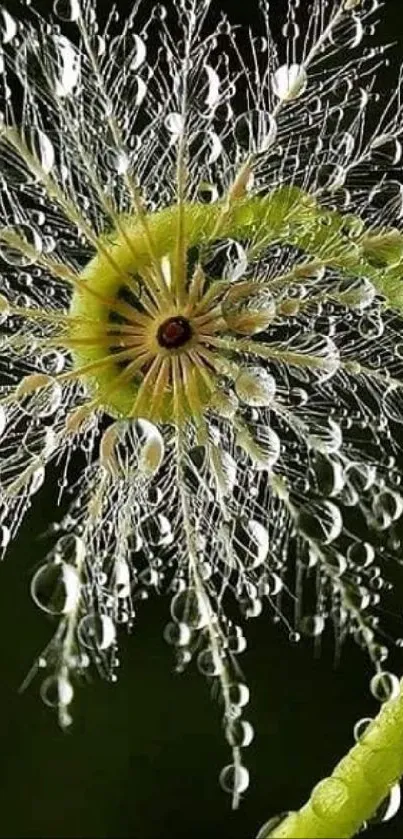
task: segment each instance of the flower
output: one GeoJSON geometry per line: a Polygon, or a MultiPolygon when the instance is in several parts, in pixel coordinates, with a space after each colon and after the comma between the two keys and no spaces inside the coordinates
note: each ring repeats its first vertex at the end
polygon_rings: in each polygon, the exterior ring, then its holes
{"type": "Polygon", "coordinates": [[[399,87],[371,133],[366,119],[379,100],[373,84],[384,50],[373,46],[366,28],[378,6],[377,0],[339,0],[332,9],[315,0],[306,15],[290,0],[278,52],[269,30],[268,3],[260,3],[265,35],[241,37],[224,15],[213,28],[209,0],[176,0],[172,9],[156,5],[141,26],[142,5],[137,2],[116,36],[114,14],[102,30],[92,1],[55,0],[53,19],[45,22],[27,6],[23,22],[1,10],[3,53],[3,112],[1,125],[0,238],[2,354],[0,482],[1,540],[4,551],[43,482],[48,463],[63,464],[64,484],[73,501],[53,530],[54,544],[30,583],[34,602],[57,621],[55,634],[34,669],[44,670],[40,693],[45,703],[57,709],[61,726],[70,725],[75,684],[92,663],[107,679],[116,680],[118,628],[134,626],[137,604],[153,591],[170,595],[170,617],[163,634],[175,652],[178,672],[193,658],[219,694],[231,760],[219,777],[235,806],[250,782],[242,751],[253,739],[253,728],[243,715],[250,696],[236,658],[245,649],[244,618],[258,617],[266,603],[295,643],[304,635],[319,639],[329,624],[335,627],[337,649],[349,634],[368,652],[375,668],[374,696],[392,695],[396,677],[383,669],[388,650],[377,627],[380,596],[389,592],[388,563],[399,547],[398,521],[403,510],[398,432],[402,417],[402,347],[400,329],[403,191],[396,174],[401,157],[399,87]],[[68,477],[80,465],[78,480],[68,477]]]}

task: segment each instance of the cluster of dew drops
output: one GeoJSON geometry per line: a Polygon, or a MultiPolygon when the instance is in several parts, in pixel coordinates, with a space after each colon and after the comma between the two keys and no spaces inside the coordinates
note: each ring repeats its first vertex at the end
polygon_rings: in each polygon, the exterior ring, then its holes
{"type": "MultiPolygon", "coordinates": [[[[69,614],[79,598],[80,581],[74,567],[80,565],[85,547],[76,526],[75,532],[61,536],[46,563],[35,571],[30,588],[36,604],[48,614],[55,616],[69,614]]],[[[164,631],[165,640],[177,650],[177,670],[182,671],[193,656],[188,644],[194,632],[203,627],[203,618],[196,594],[180,588],[174,595],[171,605],[171,619],[164,631]]],[[[345,560],[334,552],[333,557],[339,576],[348,565],[356,569],[361,613],[369,605],[376,605],[379,591],[387,586],[375,564],[376,552],[371,543],[354,541],[347,547],[345,560]],[[363,579],[370,583],[371,595],[361,584],[363,579]]],[[[97,653],[101,653],[98,662],[102,671],[102,656],[114,649],[116,634],[115,623],[109,615],[90,613],[80,619],[77,632],[81,650],[78,669],[84,671],[97,653]]],[[[162,560],[154,556],[153,549],[171,549],[174,538],[168,519],[158,513],[147,533],[150,550],[150,566],[140,574],[140,586],[136,595],[141,601],[163,576],[162,560]]],[[[249,688],[239,679],[229,685],[232,720],[227,719],[226,738],[233,749],[246,748],[253,741],[253,726],[242,717],[249,700],[249,688]]],[[[236,121],[235,133],[240,146],[256,137],[255,150],[263,151],[271,145],[276,132],[276,125],[269,113],[250,111],[236,121]]],[[[373,516],[379,532],[384,532],[401,517],[403,500],[399,492],[384,488],[381,477],[374,498],[373,516]]],[[[337,519],[329,501],[327,505],[328,520],[320,519],[311,510],[299,515],[299,528],[310,538],[321,536],[325,544],[331,543],[337,530],[337,519]]],[[[358,291],[363,311],[358,321],[357,332],[365,340],[382,338],[384,325],[380,311],[365,312],[366,304],[373,300],[369,283],[362,283],[358,291]]],[[[69,679],[48,675],[41,685],[42,699],[50,706],[68,708],[73,698],[73,689],[69,679]]],[[[263,553],[269,537],[262,524],[251,520],[247,526],[240,523],[234,537],[242,555],[248,542],[258,558],[263,553]]],[[[337,470],[330,471],[327,456],[332,450],[322,439],[313,469],[318,494],[332,483],[335,490],[327,493],[330,497],[340,489],[337,470]]],[[[275,73],[272,84],[274,94],[281,99],[290,85],[300,95],[308,82],[298,65],[280,67],[275,73]]],[[[60,405],[63,394],[55,383],[54,389],[24,402],[24,410],[41,419],[53,417],[60,405]]],[[[370,683],[371,694],[382,703],[399,693],[399,681],[395,674],[378,667],[370,683]]],[[[219,782],[227,792],[241,794],[248,787],[249,777],[245,766],[235,763],[223,768],[219,782]]],[[[326,627],[323,612],[301,616],[297,629],[290,629],[290,639],[297,643],[301,634],[315,638],[320,637],[326,627]]],[[[44,236],[24,223],[24,236],[38,253],[52,251],[52,231],[47,229],[45,214],[38,214],[38,226],[44,226],[44,236]]],[[[387,200],[395,209],[398,196],[403,206],[402,189],[396,181],[377,185],[370,196],[374,208],[382,207],[387,200]]],[[[242,627],[227,619],[225,624],[227,649],[234,655],[242,653],[247,646],[242,627]]],[[[320,164],[316,173],[317,182],[324,188],[341,184],[345,175],[341,165],[320,164]]],[[[397,164],[402,152],[400,142],[391,132],[374,146],[373,152],[397,164]]],[[[374,469],[361,464],[355,475],[353,464],[348,467],[352,483],[356,480],[357,491],[369,489],[377,481],[374,469]]],[[[52,169],[54,154],[50,140],[36,129],[37,155],[45,172],[52,169]]],[[[400,802],[400,786],[396,785],[374,818],[387,821],[397,812],[400,802]]],[[[0,38],[5,45],[15,37],[17,27],[8,12],[0,10],[0,38]]],[[[210,649],[200,649],[197,658],[198,669],[207,677],[215,677],[215,665],[210,649]]],[[[257,617],[261,610],[258,594],[252,588],[242,607],[245,618],[257,617]]],[[[56,0],[54,10],[61,20],[74,20],[75,0],[56,0]]],[[[21,255],[11,249],[2,247],[2,257],[12,268],[29,268],[21,255]]],[[[117,579],[120,599],[124,603],[132,584],[123,563],[117,579]]],[[[64,357],[60,352],[47,353],[44,369],[58,373],[64,366],[64,357]]],[[[75,57],[65,52],[64,85],[74,85],[75,57]]],[[[41,466],[31,477],[28,495],[33,497],[43,484],[44,471],[41,466]]],[[[282,587],[282,575],[274,573],[271,577],[271,586],[265,581],[272,597],[278,595],[282,587]]],[[[301,408],[309,397],[302,387],[293,386],[294,405],[301,408]]],[[[348,46],[353,46],[359,37],[359,23],[355,22],[354,30],[341,33],[348,46]]],[[[366,717],[355,724],[354,737],[359,742],[370,720],[366,717]]],[[[174,134],[178,133],[178,115],[173,114],[166,119],[166,127],[174,134]]],[[[123,607],[117,622],[132,626],[133,616],[123,607]]],[[[1,547],[5,548],[10,538],[9,529],[3,524],[0,531],[1,547]]],[[[378,666],[387,658],[387,647],[378,646],[376,652],[378,666]]],[[[346,407],[340,421],[347,431],[352,418],[346,407]]],[[[403,360],[403,342],[396,341],[395,352],[398,360],[403,360]]],[[[387,413],[392,420],[401,421],[391,401],[387,413]]],[[[114,652],[107,668],[116,669],[118,661],[114,652]]],[[[38,663],[39,667],[48,668],[46,652],[38,663]]],[[[35,276],[35,268],[24,275],[29,284],[35,276]]],[[[0,431],[4,431],[6,420],[0,408],[0,431]]],[[[317,563],[313,553],[307,559],[308,569],[317,563]]],[[[346,505],[354,506],[356,500],[344,498],[346,505]]],[[[205,563],[206,580],[212,569],[205,563]]],[[[348,148],[349,138],[345,134],[342,141],[348,148]]],[[[397,639],[396,646],[403,646],[403,639],[397,639]]],[[[18,270],[19,283],[25,278],[18,270]]],[[[232,265],[233,277],[238,269],[232,265]]],[[[370,646],[375,655],[375,643],[370,646]]],[[[69,721],[66,709],[65,724],[69,721]]],[[[160,15],[164,7],[158,6],[160,15]]]]}

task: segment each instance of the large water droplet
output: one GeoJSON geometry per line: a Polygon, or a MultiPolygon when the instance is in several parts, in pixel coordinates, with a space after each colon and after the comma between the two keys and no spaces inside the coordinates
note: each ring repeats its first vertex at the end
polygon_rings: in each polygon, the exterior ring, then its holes
{"type": "Polygon", "coordinates": [[[34,127],[26,131],[27,137],[27,143],[32,153],[40,165],[44,174],[48,174],[52,169],[55,163],[55,152],[53,144],[47,134],[42,130],[37,127],[34,127]]]}
{"type": "Polygon", "coordinates": [[[371,565],[375,558],[375,551],[372,545],[367,542],[355,542],[347,547],[347,558],[354,566],[363,567],[363,568],[371,565]]]}
{"type": "Polygon", "coordinates": [[[17,25],[15,20],[11,16],[5,9],[0,9],[0,39],[3,44],[10,43],[14,38],[17,33],[17,25]]]}
{"type": "Polygon", "coordinates": [[[62,20],[68,22],[75,21],[79,18],[80,14],[80,9],[79,0],[55,0],[53,8],[54,14],[62,20]]]}
{"type": "Polygon", "coordinates": [[[276,383],[274,377],[264,369],[257,367],[249,367],[243,369],[235,381],[235,386],[236,392],[240,400],[248,405],[257,407],[268,406],[274,399],[276,388],[276,383]]]}
{"type": "Polygon", "coordinates": [[[322,634],[325,628],[325,618],[320,615],[308,615],[301,618],[299,624],[299,628],[302,633],[310,637],[316,637],[322,634]]]}
{"type": "Polygon", "coordinates": [[[199,629],[205,626],[208,622],[208,613],[206,607],[203,602],[200,595],[196,589],[191,587],[180,592],[173,597],[171,604],[171,613],[173,620],[179,623],[184,623],[192,629],[199,629]]]}
{"type": "Polygon", "coordinates": [[[73,688],[69,680],[62,676],[53,675],[46,678],[43,682],[40,689],[40,694],[42,699],[45,704],[52,708],[56,708],[69,705],[73,701],[74,692],[73,688]]]}
{"type": "Polygon", "coordinates": [[[267,529],[258,521],[242,518],[237,521],[234,528],[232,539],[232,547],[234,552],[244,567],[249,569],[256,568],[264,562],[267,556],[269,548],[269,535],[267,529]]]}
{"type": "Polygon", "coordinates": [[[22,223],[17,225],[10,225],[0,230],[0,258],[4,260],[8,265],[19,267],[27,267],[35,262],[42,252],[42,240],[38,232],[30,225],[26,223],[22,223]]]}
{"type": "Polygon", "coordinates": [[[296,523],[299,530],[308,538],[323,544],[328,544],[335,540],[341,533],[343,522],[341,513],[339,509],[333,502],[325,501],[316,501],[310,503],[309,507],[301,507],[298,511],[296,517],[296,523]]]}
{"type": "Polygon", "coordinates": [[[272,88],[274,95],[283,101],[290,101],[297,98],[303,94],[307,87],[308,80],[306,70],[302,65],[296,64],[288,65],[284,64],[277,69],[273,75],[272,80],[272,88]]]}
{"type": "Polygon", "coordinates": [[[378,808],[373,816],[368,820],[368,824],[371,825],[383,823],[388,821],[393,818],[399,811],[401,803],[401,791],[400,784],[398,781],[390,790],[387,796],[378,808]]]}
{"type": "Polygon", "coordinates": [[[254,109],[248,111],[237,118],[235,125],[235,136],[237,141],[242,148],[254,153],[259,153],[267,151],[275,142],[277,135],[277,123],[271,114],[263,110],[254,109]]]}
{"type": "Polygon", "coordinates": [[[59,383],[51,377],[44,374],[33,374],[23,378],[16,390],[16,396],[20,401],[21,408],[29,415],[36,418],[49,417],[55,414],[62,402],[62,389],[59,383]]]}
{"type": "Polygon", "coordinates": [[[373,676],[370,683],[370,689],[373,696],[382,703],[392,698],[396,698],[400,692],[400,685],[398,677],[393,673],[386,671],[380,671],[373,676]]]}
{"type": "Polygon", "coordinates": [[[276,312],[276,308],[274,299],[269,291],[263,288],[259,290],[255,283],[245,282],[237,282],[228,292],[222,304],[222,314],[230,329],[241,334],[252,335],[267,329],[274,319],[276,312]]]}
{"type": "Polygon", "coordinates": [[[227,792],[231,794],[239,794],[245,791],[249,785],[249,773],[245,766],[233,764],[230,764],[225,767],[222,770],[219,777],[219,781],[222,788],[227,792]]]}
{"type": "Polygon", "coordinates": [[[80,595],[80,578],[75,568],[63,562],[49,562],[39,568],[34,575],[31,584],[31,594],[34,601],[41,609],[49,614],[55,615],[68,614],[76,608],[80,595]]]}
{"type": "Polygon", "coordinates": [[[228,723],[225,730],[225,735],[230,746],[242,748],[250,745],[254,736],[254,730],[251,724],[247,721],[237,719],[228,723]]]}
{"type": "Polygon", "coordinates": [[[78,634],[80,642],[88,649],[103,651],[109,649],[115,641],[116,635],[116,630],[115,625],[110,616],[106,615],[95,614],[89,614],[82,618],[78,627],[78,634]]]}

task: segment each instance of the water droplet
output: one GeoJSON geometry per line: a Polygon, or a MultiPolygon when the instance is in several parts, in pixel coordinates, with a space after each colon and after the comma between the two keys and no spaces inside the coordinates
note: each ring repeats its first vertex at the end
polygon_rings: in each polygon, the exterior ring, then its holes
{"type": "Polygon", "coordinates": [[[257,367],[249,367],[243,369],[240,373],[235,382],[235,388],[237,395],[241,401],[249,405],[259,407],[268,405],[273,401],[276,390],[276,383],[274,377],[264,369],[257,367]]]}
{"type": "Polygon", "coordinates": [[[229,699],[231,704],[238,708],[244,707],[248,704],[250,697],[250,692],[248,687],[245,683],[239,682],[234,682],[228,686],[229,699]]]}
{"type": "Polygon", "coordinates": [[[355,542],[347,547],[347,558],[352,565],[364,568],[370,565],[375,560],[375,551],[372,545],[367,542],[355,542]]]}
{"type": "Polygon", "coordinates": [[[317,187],[321,190],[326,190],[330,192],[336,191],[344,185],[347,173],[344,167],[339,164],[333,163],[323,163],[325,164],[320,164],[315,172],[315,180],[317,187]]]}
{"type": "Polygon", "coordinates": [[[225,767],[222,770],[219,777],[219,781],[222,788],[227,792],[231,794],[239,794],[245,791],[249,785],[249,773],[245,766],[233,764],[230,764],[225,767]]]}
{"type": "Polygon", "coordinates": [[[368,821],[369,826],[386,822],[395,817],[400,808],[401,802],[401,792],[400,783],[396,783],[390,790],[387,796],[378,808],[375,813],[368,821]]]}
{"type": "Polygon", "coordinates": [[[180,113],[176,112],[170,112],[165,118],[164,124],[167,129],[172,136],[173,134],[173,140],[180,136],[183,132],[184,128],[184,122],[183,117],[180,113]]]}
{"type": "Polygon", "coordinates": [[[3,44],[7,44],[11,42],[14,38],[17,33],[17,25],[15,20],[11,16],[5,9],[0,9],[0,39],[3,44]]]}
{"type": "Polygon", "coordinates": [[[0,258],[4,260],[8,265],[19,267],[26,267],[34,263],[40,255],[42,251],[42,240],[38,232],[31,225],[24,223],[16,225],[10,225],[0,230],[0,258]]]}
{"type": "Polygon", "coordinates": [[[41,685],[40,692],[41,697],[44,703],[50,707],[55,708],[62,706],[67,706],[72,702],[74,694],[73,688],[69,680],[62,676],[53,675],[46,678],[41,685]]]}
{"type": "Polygon", "coordinates": [[[80,15],[80,11],[79,0],[55,0],[53,8],[54,14],[62,20],[65,21],[76,21],[80,15]]]}
{"type": "Polygon", "coordinates": [[[398,677],[393,673],[386,671],[380,671],[373,676],[370,682],[370,689],[373,696],[382,703],[392,698],[396,698],[399,694],[400,690],[400,685],[398,677]]]}
{"type": "Polygon", "coordinates": [[[128,598],[130,595],[131,588],[129,564],[121,557],[116,560],[114,568],[114,589],[117,597],[123,599],[128,598]]]}
{"type": "Polygon", "coordinates": [[[165,640],[168,644],[180,647],[188,645],[191,639],[191,629],[187,623],[179,622],[169,622],[165,627],[163,635],[165,640]]]}
{"type": "Polygon", "coordinates": [[[164,443],[162,435],[155,425],[145,420],[137,420],[137,431],[139,435],[139,440],[141,448],[140,453],[138,467],[140,471],[148,477],[154,476],[160,468],[164,455],[164,443]]]}
{"type": "Polygon", "coordinates": [[[27,144],[31,151],[31,152],[39,163],[44,174],[48,174],[53,168],[55,161],[55,152],[53,144],[47,134],[42,130],[37,127],[33,127],[25,130],[27,137],[27,144]]]}
{"type": "Polygon", "coordinates": [[[360,319],[358,325],[358,330],[361,336],[364,338],[372,340],[381,337],[384,331],[384,322],[380,314],[371,311],[371,314],[364,314],[360,319]]]}
{"type": "Polygon", "coordinates": [[[274,319],[276,312],[276,308],[274,299],[268,290],[256,288],[256,284],[248,282],[237,282],[228,292],[222,304],[222,314],[230,329],[241,334],[252,335],[267,329],[274,319]]]}
{"type": "Polygon", "coordinates": [[[312,808],[316,816],[321,820],[327,818],[329,807],[329,800],[332,800],[336,813],[340,810],[345,807],[349,800],[349,787],[342,779],[335,777],[329,777],[320,782],[316,785],[312,791],[310,800],[312,808]]]}
{"type": "Polygon", "coordinates": [[[308,435],[308,445],[313,449],[324,454],[329,454],[337,452],[341,448],[342,442],[342,431],[339,424],[331,418],[328,418],[327,423],[321,428],[318,422],[315,425],[315,432],[308,435]]]}
{"type": "Polygon", "coordinates": [[[403,499],[401,495],[389,489],[384,489],[374,497],[372,506],[374,514],[377,518],[385,516],[387,520],[387,526],[389,526],[390,522],[399,519],[403,511],[403,499]]]}
{"type": "Polygon", "coordinates": [[[166,546],[173,543],[174,538],[174,534],[170,523],[167,517],[162,514],[155,514],[148,517],[141,522],[141,531],[145,545],[156,546],[166,546]]]}
{"type": "Polygon", "coordinates": [[[323,616],[319,615],[309,615],[302,617],[299,623],[299,627],[302,633],[310,637],[316,637],[322,634],[325,628],[325,620],[323,616]]]}
{"type": "Polygon", "coordinates": [[[297,98],[303,94],[307,87],[308,79],[306,71],[302,65],[296,64],[288,65],[284,64],[277,69],[273,75],[272,80],[272,88],[274,95],[278,97],[281,101],[290,101],[297,98]]]}
{"type": "Polygon", "coordinates": [[[271,114],[263,110],[254,109],[248,111],[237,118],[234,129],[236,139],[242,149],[247,149],[249,153],[261,153],[266,151],[275,143],[277,135],[277,123],[271,114]]]}
{"type": "Polygon", "coordinates": [[[228,632],[227,639],[227,643],[228,649],[231,653],[238,654],[244,652],[247,646],[247,642],[242,630],[240,626],[233,626],[228,632]]]}
{"type": "Polygon", "coordinates": [[[197,657],[197,666],[200,672],[207,677],[218,676],[223,672],[224,664],[222,660],[210,649],[200,651],[197,657]]]}
{"type": "Polygon", "coordinates": [[[68,614],[76,608],[80,595],[80,578],[75,568],[64,562],[47,562],[37,570],[31,582],[31,595],[37,606],[47,613],[54,615],[68,614]]]}
{"type": "Polygon", "coordinates": [[[354,727],[353,731],[354,737],[357,743],[361,742],[364,735],[369,725],[373,722],[373,718],[369,717],[365,717],[358,720],[354,727]]]}
{"type": "Polygon", "coordinates": [[[335,540],[341,533],[343,522],[341,513],[339,509],[333,502],[325,501],[312,501],[309,506],[299,508],[296,515],[296,523],[299,530],[308,538],[323,544],[328,544],[335,540]]]}
{"type": "Polygon", "coordinates": [[[271,817],[268,821],[264,823],[257,834],[256,839],[266,839],[274,829],[284,821],[288,816],[292,815],[294,811],[283,811],[275,816],[271,817]]]}
{"type": "Polygon", "coordinates": [[[55,414],[61,404],[63,393],[60,384],[51,377],[44,374],[33,374],[23,378],[18,386],[16,390],[16,396],[20,401],[20,406],[25,413],[35,418],[49,417],[55,414]]]}
{"type": "Polygon", "coordinates": [[[236,521],[232,537],[232,548],[237,557],[244,567],[249,569],[256,568],[264,562],[267,556],[269,548],[269,535],[267,529],[257,521],[241,518],[236,521]]]}
{"type": "Polygon", "coordinates": [[[146,49],[146,45],[143,39],[135,32],[133,36],[134,44],[134,50],[132,54],[130,65],[130,70],[134,72],[138,70],[140,66],[144,63],[147,53],[146,49]]]}
{"type": "Polygon", "coordinates": [[[199,594],[195,588],[189,588],[180,592],[173,597],[171,604],[171,614],[174,621],[187,624],[192,629],[199,629],[203,627],[208,623],[209,619],[208,613],[204,604],[199,594]]]}
{"type": "Polygon", "coordinates": [[[78,634],[80,642],[87,648],[101,651],[109,649],[115,641],[116,635],[116,629],[113,621],[110,616],[97,614],[89,614],[82,618],[78,627],[78,634]]]}
{"type": "Polygon", "coordinates": [[[311,459],[310,474],[310,482],[318,495],[322,495],[330,497],[338,495],[343,488],[345,480],[343,467],[341,463],[325,455],[320,452],[316,451],[311,459]]]}
{"type": "Polygon", "coordinates": [[[380,134],[370,144],[371,160],[380,164],[390,166],[395,166],[401,161],[402,155],[402,144],[395,136],[388,134],[380,134]]]}
{"type": "Polygon", "coordinates": [[[355,49],[360,44],[364,34],[364,28],[360,17],[353,15],[349,16],[343,16],[337,26],[335,26],[330,34],[330,41],[336,46],[343,48],[355,49]]]}
{"type": "Polygon", "coordinates": [[[235,747],[246,747],[250,745],[254,736],[254,730],[252,725],[247,721],[237,719],[228,723],[225,730],[225,736],[230,746],[235,747]]]}

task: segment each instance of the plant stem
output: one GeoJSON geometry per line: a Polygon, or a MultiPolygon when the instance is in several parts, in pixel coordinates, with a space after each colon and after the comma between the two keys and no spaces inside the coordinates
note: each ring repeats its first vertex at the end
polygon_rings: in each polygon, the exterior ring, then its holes
{"type": "Polygon", "coordinates": [[[360,740],[337,765],[331,775],[315,786],[307,803],[297,812],[293,812],[272,830],[259,836],[269,839],[330,839],[338,837],[342,839],[354,836],[363,824],[372,817],[393,786],[403,774],[403,679],[401,679],[399,696],[386,702],[377,716],[365,731],[360,740]]]}

